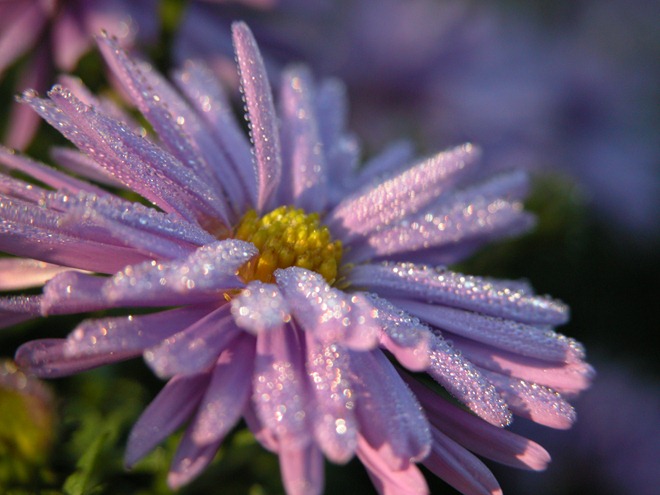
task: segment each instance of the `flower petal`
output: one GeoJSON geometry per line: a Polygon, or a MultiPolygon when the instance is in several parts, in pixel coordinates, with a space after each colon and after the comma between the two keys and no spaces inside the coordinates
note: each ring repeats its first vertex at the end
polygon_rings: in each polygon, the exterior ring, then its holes
{"type": "Polygon", "coordinates": [[[344,238],[368,233],[410,215],[434,200],[441,194],[449,189],[477,158],[479,153],[476,147],[468,144],[438,154],[415,165],[393,177],[387,179],[378,184],[357,192],[340,202],[327,218],[326,223],[332,231],[344,232],[344,238]]]}
{"type": "Polygon", "coordinates": [[[66,353],[67,339],[42,339],[28,342],[19,347],[15,356],[16,362],[24,369],[41,378],[53,378],[71,375],[101,366],[139,356],[140,352],[130,351],[99,355],[72,357],[66,353]]]}
{"type": "Polygon", "coordinates": [[[281,198],[285,204],[290,203],[292,198],[295,206],[302,208],[306,211],[324,211],[327,200],[327,168],[314,105],[314,87],[311,75],[305,67],[295,67],[285,71],[282,77],[282,84],[280,93],[282,149],[284,163],[287,165],[283,171],[283,175],[289,173],[282,181],[281,190],[290,185],[291,190],[281,198]]]}
{"type": "Polygon", "coordinates": [[[347,350],[336,344],[325,345],[315,340],[309,333],[305,333],[307,348],[306,370],[310,378],[311,392],[315,402],[315,406],[312,412],[315,438],[323,453],[332,461],[338,463],[345,463],[353,456],[357,443],[358,426],[354,411],[355,403],[354,393],[350,379],[350,362],[347,350]]]}
{"type": "Polygon", "coordinates": [[[472,414],[454,405],[412,377],[404,377],[422,405],[431,424],[462,446],[479,455],[503,464],[521,469],[538,470],[544,470],[550,461],[550,456],[546,450],[536,443],[512,432],[492,425],[472,414]]]}
{"type": "Polygon", "coordinates": [[[570,428],[576,420],[576,413],[573,407],[558,393],[550,388],[523,380],[508,377],[485,370],[481,370],[485,377],[496,387],[511,409],[515,414],[551,428],[566,429],[570,428]]]}
{"type": "Polygon", "coordinates": [[[41,296],[10,296],[8,297],[0,297],[0,329],[9,327],[22,322],[41,316],[40,306],[41,308],[41,296]]]}
{"type": "Polygon", "coordinates": [[[232,25],[232,32],[242,89],[247,107],[247,116],[249,120],[251,139],[254,145],[254,157],[256,162],[258,194],[257,207],[259,211],[263,211],[273,193],[279,185],[282,171],[281,151],[275,113],[270,86],[261,55],[251,32],[245,23],[237,22],[232,25]]]}
{"type": "Polygon", "coordinates": [[[24,258],[0,258],[0,290],[16,290],[41,286],[55,275],[64,271],[71,270],[68,268],[32,259],[24,258]]]}
{"type": "Polygon", "coordinates": [[[411,301],[395,301],[402,308],[439,329],[521,355],[553,362],[562,362],[573,363],[580,362],[584,357],[584,351],[581,345],[574,340],[566,337],[553,331],[549,326],[534,326],[507,319],[479,314],[454,308],[411,301]]]}
{"type": "Polygon", "coordinates": [[[187,375],[201,372],[212,366],[221,354],[242,332],[237,328],[231,316],[228,303],[227,303],[178,333],[172,335],[158,344],[146,350],[144,354],[145,361],[159,377],[165,378],[177,375],[187,375]]]}
{"type": "Polygon", "coordinates": [[[356,413],[360,423],[360,433],[392,469],[397,470],[405,469],[410,462],[418,461],[428,454],[431,440],[428,423],[416,398],[402,380],[392,365],[381,351],[377,349],[369,352],[349,352],[352,373],[351,377],[356,395],[356,413]]]}
{"type": "Polygon", "coordinates": [[[319,495],[323,493],[324,477],[324,467],[323,456],[318,448],[314,444],[310,444],[299,448],[294,448],[283,450],[279,456],[281,473],[283,484],[287,494],[292,495],[319,495]]]}
{"type": "Polygon", "coordinates": [[[291,320],[290,308],[276,284],[266,284],[259,281],[252,281],[236,296],[231,299],[231,310],[237,326],[246,330],[255,335],[268,330],[282,326],[291,320]]]}
{"type": "Polygon", "coordinates": [[[430,365],[427,371],[431,377],[444,387],[459,401],[469,407],[471,411],[486,421],[496,426],[501,427],[509,424],[512,418],[506,403],[492,384],[456,349],[439,335],[435,335],[431,341],[430,365]]]}
{"type": "Polygon", "coordinates": [[[174,455],[167,477],[167,484],[172,490],[176,490],[194,479],[211,463],[218,451],[221,441],[211,443],[200,444],[193,440],[189,427],[184,433],[174,455]]]}
{"type": "Polygon", "coordinates": [[[305,331],[313,333],[319,341],[329,343],[341,343],[353,349],[364,350],[377,346],[380,329],[371,312],[369,303],[363,296],[357,295],[349,296],[339,290],[329,286],[326,280],[320,274],[298,267],[291,267],[284,270],[280,269],[275,272],[277,283],[289,305],[296,320],[305,331]]]}
{"type": "Polygon", "coordinates": [[[409,299],[446,305],[530,324],[546,324],[555,325],[565,323],[568,318],[568,309],[565,304],[545,296],[534,296],[518,284],[513,284],[509,287],[506,282],[475,276],[465,275],[439,267],[435,268],[407,263],[361,264],[352,268],[347,277],[352,286],[367,289],[392,299],[409,299]]]}
{"type": "Polygon", "coordinates": [[[125,456],[125,463],[128,468],[132,466],[172,433],[185,421],[192,415],[205,391],[209,380],[209,373],[173,377],[164,387],[157,396],[144,411],[133,427],[129,435],[125,456]]]}
{"type": "Polygon", "coordinates": [[[378,491],[382,495],[421,495],[429,493],[429,489],[423,476],[415,464],[410,463],[402,469],[398,470],[393,470],[388,463],[372,445],[361,436],[358,439],[357,454],[360,460],[367,470],[368,474],[378,491]]]}
{"type": "Polygon", "coordinates": [[[308,391],[305,383],[302,379],[306,374],[303,361],[304,343],[299,332],[291,324],[257,334],[257,351],[253,381],[253,402],[259,419],[276,437],[279,444],[288,449],[302,448],[310,442],[311,438],[308,391]]]}
{"type": "Polygon", "coordinates": [[[201,402],[196,416],[190,427],[190,436],[196,445],[217,445],[240,419],[246,404],[251,396],[252,385],[251,380],[254,368],[255,342],[253,338],[247,335],[243,335],[236,339],[222,352],[211,374],[211,380],[201,402]]]}
{"type": "Polygon", "coordinates": [[[498,483],[490,471],[480,460],[465,449],[459,444],[452,440],[437,429],[433,427],[433,444],[431,452],[428,458],[423,462],[432,472],[465,495],[503,495],[498,483]]]}

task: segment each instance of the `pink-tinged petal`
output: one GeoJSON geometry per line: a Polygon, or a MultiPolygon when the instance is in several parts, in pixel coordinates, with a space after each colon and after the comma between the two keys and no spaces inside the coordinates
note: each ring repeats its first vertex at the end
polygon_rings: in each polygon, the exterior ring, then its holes
{"type": "Polygon", "coordinates": [[[54,378],[72,375],[98,367],[139,356],[139,352],[130,351],[99,355],[74,357],[69,356],[66,352],[67,339],[42,339],[28,342],[19,347],[14,358],[20,367],[41,378],[54,378]]]}
{"type": "MultiPolygon", "coordinates": [[[[75,232],[80,225],[65,222],[65,214],[39,204],[15,198],[9,198],[0,193],[0,235],[0,250],[21,257],[27,257],[63,266],[105,273],[115,272],[128,264],[142,262],[150,258],[132,248],[119,245],[102,232],[91,232],[88,239],[75,232]]],[[[9,187],[18,195],[31,196],[30,189],[26,189],[24,194],[19,193],[16,187],[19,183],[15,181],[10,184],[0,178],[0,188],[9,187]]],[[[59,193],[52,193],[64,200],[67,195],[59,193]]],[[[39,200],[44,202],[51,196],[47,195],[39,200]]]]}
{"type": "Polygon", "coordinates": [[[274,453],[280,452],[280,443],[274,430],[272,430],[267,426],[261,422],[255,409],[254,403],[250,400],[243,411],[243,415],[245,422],[257,441],[267,450],[274,453]]]}
{"type": "Polygon", "coordinates": [[[523,380],[508,377],[485,370],[481,370],[485,377],[494,384],[513,412],[517,415],[549,427],[559,429],[569,429],[576,420],[576,413],[574,408],[558,393],[550,388],[523,380]]]}
{"type": "Polygon", "coordinates": [[[3,14],[8,16],[12,15],[12,20],[5,25],[3,31],[0,35],[0,74],[19,57],[38,41],[40,33],[48,20],[47,14],[43,11],[43,7],[37,3],[33,3],[30,5],[23,5],[13,12],[3,12],[3,14]]]}
{"type": "Polygon", "coordinates": [[[231,311],[237,326],[255,335],[282,326],[291,320],[290,308],[276,285],[263,283],[259,281],[252,281],[236,296],[231,299],[231,311]]]}
{"type": "Polygon", "coordinates": [[[41,304],[41,311],[44,316],[49,315],[79,313],[100,310],[109,308],[111,304],[105,300],[101,293],[102,288],[108,279],[75,271],[67,271],[53,277],[43,288],[43,296],[41,304]]]}
{"type": "Polygon", "coordinates": [[[402,140],[391,143],[376,155],[366,162],[360,170],[355,182],[362,186],[377,180],[379,178],[392,173],[402,168],[414,160],[414,149],[412,143],[406,140],[402,140]]]}
{"type": "Polygon", "coordinates": [[[423,495],[429,493],[429,489],[423,476],[415,464],[410,463],[403,469],[397,470],[393,470],[390,466],[381,456],[377,449],[373,448],[361,435],[358,440],[357,454],[360,460],[365,467],[375,487],[381,495],[423,495]]]}
{"type": "Polygon", "coordinates": [[[306,382],[302,379],[306,374],[304,363],[304,344],[301,333],[290,324],[284,327],[275,328],[268,332],[262,332],[257,337],[257,351],[253,381],[253,402],[259,419],[263,425],[272,431],[279,444],[288,449],[301,448],[311,441],[311,433],[309,411],[309,395],[306,382]]]}
{"type": "Polygon", "coordinates": [[[237,22],[232,25],[232,32],[242,89],[247,108],[247,116],[249,120],[250,134],[254,147],[254,156],[257,173],[257,188],[258,192],[257,203],[258,210],[263,211],[273,193],[279,185],[282,171],[281,150],[276,118],[270,86],[261,55],[252,34],[247,25],[241,22],[237,22]]]}
{"type": "Polygon", "coordinates": [[[252,392],[252,376],[254,369],[255,339],[247,335],[242,335],[226,348],[220,356],[211,374],[211,381],[198,409],[197,415],[189,428],[192,440],[198,445],[207,445],[218,444],[239,420],[252,392]]]}
{"type": "Polygon", "coordinates": [[[379,349],[368,352],[350,352],[351,378],[356,396],[356,412],[360,425],[360,433],[392,469],[397,470],[405,469],[409,463],[423,459],[429,453],[431,438],[428,423],[418,402],[415,397],[383,353],[379,349]]]}
{"type": "Polygon", "coordinates": [[[154,400],[150,403],[133,427],[129,435],[124,461],[127,467],[132,466],[172,433],[191,416],[197,407],[203,395],[209,380],[209,373],[174,377],[170,379],[154,400]]]}
{"type": "Polygon", "coordinates": [[[73,7],[69,4],[63,4],[57,14],[57,21],[52,23],[51,31],[54,60],[58,69],[68,72],[72,71],[80,58],[84,53],[88,51],[92,44],[89,34],[85,30],[80,21],[80,13],[76,11],[81,7],[73,7]]]}
{"type": "Polygon", "coordinates": [[[146,350],[144,354],[145,361],[159,377],[165,378],[177,375],[189,375],[207,370],[215,363],[220,355],[242,332],[236,327],[227,303],[180,332],[172,335],[155,346],[146,350]]]}
{"type": "Polygon", "coordinates": [[[565,396],[571,396],[585,390],[590,386],[595,374],[594,369],[588,364],[584,362],[566,363],[553,363],[543,360],[523,356],[464,338],[452,334],[452,341],[456,347],[460,349],[464,356],[477,366],[508,376],[515,377],[550,387],[565,396]]]}
{"type": "Polygon", "coordinates": [[[84,104],[69,91],[55,85],[48,95],[51,101],[38,98],[36,94],[29,92],[23,94],[22,100],[34,108],[39,114],[79,148],[93,158],[114,177],[128,187],[156,204],[167,212],[175,212],[187,219],[205,224],[212,228],[218,228],[228,224],[225,206],[211,186],[198,177],[168,152],[136,133],[125,124],[96,111],[93,107],[84,104]]]}
{"type": "MultiPolygon", "coordinates": [[[[341,142],[345,139],[345,129],[348,118],[348,100],[346,88],[341,81],[334,79],[325,79],[319,83],[314,100],[315,110],[317,117],[318,129],[326,154],[332,154],[332,150],[341,146],[341,142]]],[[[333,171],[333,180],[341,180],[340,174],[344,173],[349,177],[353,176],[354,168],[338,168],[329,167],[327,171],[333,171]]]]}
{"type": "Polygon", "coordinates": [[[218,451],[221,441],[217,441],[209,444],[199,444],[193,439],[189,427],[185,432],[178,446],[171,464],[167,477],[167,484],[172,490],[176,490],[190,482],[195,478],[211,463],[218,451]]]}
{"type": "Polygon", "coordinates": [[[298,67],[286,70],[283,75],[280,95],[282,148],[283,161],[286,166],[283,171],[282,189],[290,186],[289,194],[285,194],[281,199],[285,202],[290,202],[293,198],[293,204],[307,211],[324,211],[327,200],[327,168],[314,105],[314,87],[311,74],[306,68],[298,67]]]}
{"type": "Polygon", "coordinates": [[[380,328],[372,314],[369,302],[361,295],[350,296],[337,289],[330,287],[322,275],[299,267],[292,267],[274,272],[277,283],[290,307],[295,318],[305,331],[310,332],[321,342],[332,343],[341,343],[353,349],[360,350],[371,349],[377,345],[380,328]]]}
{"type": "Polygon", "coordinates": [[[61,266],[47,263],[33,259],[19,258],[0,258],[0,290],[16,290],[41,286],[57,274],[71,269],[61,266]]]}
{"type": "MultiPolygon", "coordinates": [[[[11,110],[7,120],[9,124],[6,129],[3,142],[11,147],[22,150],[30,144],[41,122],[39,116],[27,106],[15,101],[11,104],[11,110]]],[[[47,43],[40,43],[36,48],[27,65],[22,71],[20,78],[15,87],[19,89],[30,88],[40,91],[46,90],[51,81],[53,71],[50,48],[47,43]]]]}
{"type": "Polygon", "coordinates": [[[503,427],[511,422],[512,417],[506,403],[492,384],[467,360],[463,357],[461,353],[439,335],[435,335],[431,342],[430,363],[427,371],[430,376],[449,391],[459,401],[469,407],[471,411],[487,422],[499,427],[503,427]]]}
{"type": "Polygon", "coordinates": [[[33,319],[41,315],[40,309],[41,305],[41,296],[11,296],[7,297],[0,297],[0,329],[9,327],[19,323],[33,319]]]}
{"type": "Polygon", "coordinates": [[[386,300],[378,297],[373,294],[368,294],[367,297],[377,312],[377,320],[383,330],[380,336],[380,344],[395,356],[398,362],[407,368],[414,371],[421,371],[427,368],[430,363],[429,346],[430,342],[433,337],[429,329],[416,318],[412,317],[386,300]]]}
{"type": "Polygon", "coordinates": [[[60,192],[53,192],[45,195],[40,201],[40,205],[64,214],[58,219],[58,226],[61,231],[82,238],[115,245],[121,245],[138,250],[151,258],[167,259],[178,258],[188,255],[198,246],[216,241],[214,237],[196,225],[175,216],[166,214],[138,203],[132,203],[117,197],[104,195],[100,197],[94,194],[80,193],[75,196],[60,192]]]}
{"type": "Polygon", "coordinates": [[[77,193],[81,191],[93,192],[99,195],[104,196],[109,194],[103,190],[84,181],[79,180],[65,174],[53,168],[33,160],[17,153],[13,150],[0,146],[0,162],[10,169],[19,171],[29,175],[43,183],[55,189],[63,189],[71,193],[77,193]]]}
{"type": "Polygon", "coordinates": [[[487,467],[477,458],[459,444],[452,440],[437,429],[433,428],[433,445],[430,456],[424,460],[424,465],[429,468],[432,472],[465,495],[502,495],[502,491],[496,479],[487,467]]]}
{"type": "MultiPolygon", "coordinates": [[[[139,63],[129,57],[119,46],[116,40],[109,36],[103,34],[98,40],[100,49],[106,61],[129,93],[132,100],[157,133],[163,146],[179,160],[183,166],[191,169],[195,175],[209,183],[216,190],[223,189],[232,203],[237,207],[244,207],[246,203],[243,186],[231,167],[222,161],[223,153],[213,142],[206,132],[198,116],[166,80],[147,63],[139,63]],[[223,162],[213,168],[212,163],[219,160],[223,162]]],[[[225,204],[225,211],[230,208],[225,204]]]]}
{"type": "Polygon", "coordinates": [[[536,326],[498,317],[488,316],[459,309],[407,300],[398,300],[394,303],[407,311],[441,330],[455,334],[524,356],[545,360],[551,362],[564,362],[573,363],[580,362],[584,357],[584,351],[581,345],[574,340],[555,332],[548,326],[536,326]]]}
{"type": "Polygon", "coordinates": [[[345,237],[365,234],[401,219],[417,211],[433,201],[455,184],[477,159],[479,152],[476,147],[468,144],[436,155],[417,164],[402,172],[379,183],[357,192],[342,201],[328,216],[327,223],[331,229],[345,233],[345,237]]]}
{"type": "Polygon", "coordinates": [[[147,315],[116,317],[88,320],[83,321],[68,335],[64,353],[72,357],[97,355],[131,351],[141,353],[147,348],[155,345],[196,322],[212,311],[213,307],[205,306],[188,306],[183,308],[164,311],[147,315]]]}
{"type": "Polygon", "coordinates": [[[202,246],[185,259],[159,263],[155,261],[127,267],[106,281],[103,287],[102,298],[115,305],[163,306],[210,301],[222,296],[222,291],[242,287],[243,283],[236,274],[237,270],[258,252],[251,243],[231,239],[202,246]]]}
{"type": "Polygon", "coordinates": [[[568,318],[568,306],[547,296],[535,296],[517,284],[510,287],[505,282],[453,272],[441,267],[436,268],[408,263],[392,263],[357,265],[349,272],[347,277],[352,286],[367,289],[389,298],[408,299],[446,305],[530,324],[541,324],[558,325],[566,322],[568,318]]]}
{"type": "Polygon", "coordinates": [[[283,450],[279,455],[280,467],[281,474],[284,487],[288,495],[320,495],[323,493],[324,479],[324,460],[320,450],[315,445],[311,444],[303,447],[283,450]]]}
{"type": "MultiPolygon", "coordinates": [[[[187,60],[183,70],[174,72],[174,80],[183,94],[185,94],[205,124],[201,126],[205,133],[198,137],[205,146],[218,148],[221,156],[225,157],[228,163],[238,174],[247,192],[251,207],[257,206],[257,183],[256,172],[253,164],[250,146],[244,131],[239,126],[231,105],[216,75],[207,66],[187,60]]],[[[218,168],[218,173],[225,169],[218,168]]],[[[215,165],[220,168],[221,163],[215,165]]]]}
{"type": "Polygon", "coordinates": [[[50,150],[50,156],[56,161],[59,166],[87,179],[104,185],[116,188],[123,188],[122,184],[111,176],[107,171],[98,165],[98,163],[79,151],[71,148],[54,146],[50,150]]]}
{"type": "Polygon", "coordinates": [[[358,262],[370,259],[395,256],[401,256],[405,253],[431,249],[446,249],[466,243],[485,243],[495,239],[519,234],[529,229],[534,223],[534,217],[523,211],[523,205],[519,202],[511,202],[501,198],[491,198],[469,192],[460,192],[431,206],[386,227],[368,235],[366,239],[357,241],[347,253],[347,261],[358,262]]]}
{"type": "Polygon", "coordinates": [[[354,411],[355,405],[354,393],[350,379],[350,361],[347,350],[336,344],[324,345],[315,340],[310,334],[306,332],[307,353],[306,368],[310,379],[311,393],[315,402],[312,420],[316,442],[327,458],[336,463],[345,463],[353,456],[357,443],[358,426],[354,411]]]}
{"type": "Polygon", "coordinates": [[[546,450],[535,442],[502,428],[491,425],[470,413],[452,404],[412,377],[404,377],[420,401],[431,423],[460,445],[477,454],[500,463],[521,469],[540,471],[545,469],[550,461],[550,456],[546,450]]]}

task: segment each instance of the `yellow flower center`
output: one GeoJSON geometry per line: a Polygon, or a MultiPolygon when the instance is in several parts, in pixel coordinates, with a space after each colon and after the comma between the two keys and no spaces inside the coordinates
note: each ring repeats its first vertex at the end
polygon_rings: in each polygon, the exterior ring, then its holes
{"type": "Polygon", "coordinates": [[[257,280],[268,283],[273,281],[273,273],[276,269],[297,266],[320,273],[331,284],[336,280],[342,254],[342,242],[333,240],[328,229],[320,223],[318,213],[306,214],[303,210],[288,206],[282,206],[261,217],[253,210],[249,210],[242,218],[236,227],[234,237],[254,244],[259,249],[259,255],[242,267],[238,274],[246,281],[257,280]]]}

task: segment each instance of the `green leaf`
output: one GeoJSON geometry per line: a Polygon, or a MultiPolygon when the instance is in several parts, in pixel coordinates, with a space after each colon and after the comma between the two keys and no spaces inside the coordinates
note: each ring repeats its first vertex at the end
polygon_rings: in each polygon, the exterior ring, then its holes
{"type": "Polygon", "coordinates": [[[104,446],[110,437],[112,432],[106,429],[100,433],[83,454],[77,463],[76,467],[76,471],[67,478],[64,484],[63,488],[65,495],[90,495],[100,492],[102,487],[98,485],[98,481],[94,475],[96,467],[100,458],[104,446]]]}

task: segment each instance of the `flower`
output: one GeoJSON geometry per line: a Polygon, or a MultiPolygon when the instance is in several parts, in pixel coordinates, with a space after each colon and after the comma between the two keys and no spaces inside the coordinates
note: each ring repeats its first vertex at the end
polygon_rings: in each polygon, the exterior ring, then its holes
{"type": "MultiPolygon", "coordinates": [[[[131,46],[138,38],[151,39],[155,36],[157,27],[155,12],[157,8],[157,0],[47,0],[8,0],[0,3],[0,76],[23,55],[29,53],[28,61],[20,76],[18,86],[21,91],[27,87],[44,89],[48,86],[54,68],[71,72],[82,55],[93,46],[93,34],[99,32],[102,28],[112,30],[125,46],[131,46]]],[[[8,134],[6,138],[10,145],[21,148],[27,145],[33,136],[38,122],[35,114],[22,105],[14,107],[8,134]]]]}
{"type": "Polygon", "coordinates": [[[226,434],[242,417],[263,446],[278,454],[287,493],[320,493],[323,486],[323,458],[342,464],[357,454],[381,493],[426,493],[426,482],[415,464],[422,463],[464,493],[498,493],[499,487],[487,468],[470,451],[508,465],[543,470],[550,457],[540,445],[505,430],[514,413],[555,428],[569,428],[576,414],[566,399],[587,387],[591,373],[580,345],[551,328],[568,320],[567,306],[549,297],[536,295],[527,283],[464,275],[440,266],[462,259],[486,242],[525,230],[532,221],[519,202],[526,189],[526,175],[517,172],[482,178],[477,165],[478,149],[470,143],[411,163],[409,148],[394,145],[359,168],[356,139],[343,130],[346,110],[342,88],[336,81],[315,82],[303,66],[284,70],[277,113],[258,48],[246,24],[233,25],[233,39],[250,130],[249,144],[215,78],[203,65],[191,63],[173,75],[178,91],[146,63],[131,60],[110,36],[98,40],[107,62],[158,135],[158,144],[105,112],[106,103],[56,85],[45,100],[28,91],[22,99],[82,150],[66,154],[78,174],[121,185],[154,205],[136,203],[4,149],[0,156],[7,169],[29,174],[51,190],[2,174],[0,249],[29,259],[6,259],[0,278],[6,289],[45,282],[43,294],[0,299],[2,315],[14,319],[126,307],[129,315],[85,320],[65,338],[28,341],[16,352],[17,363],[40,377],[62,376],[141,355],[166,385],[136,423],[127,442],[126,464],[133,464],[187,420],[188,424],[172,463],[168,481],[173,488],[188,482],[209,464],[226,434]],[[131,308],[152,309],[132,315],[131,308]]]}

